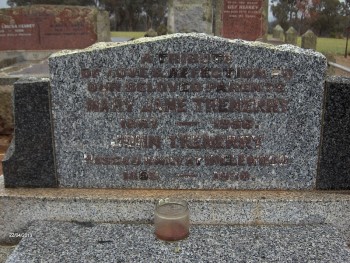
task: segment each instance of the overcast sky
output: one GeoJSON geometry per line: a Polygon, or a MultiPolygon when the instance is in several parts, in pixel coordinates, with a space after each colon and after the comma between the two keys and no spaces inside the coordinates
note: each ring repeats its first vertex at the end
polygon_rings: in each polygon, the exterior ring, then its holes
{"type": "Polygon", "coordinates": [[[0,8],[3,8],[8,7],[7,4],[7,0],[0,0],[0,8]]]}

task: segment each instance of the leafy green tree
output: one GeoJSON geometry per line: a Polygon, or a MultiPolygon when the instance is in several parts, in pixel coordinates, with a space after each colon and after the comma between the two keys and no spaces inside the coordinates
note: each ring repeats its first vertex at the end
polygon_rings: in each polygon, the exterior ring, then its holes
{"type": "Polygon", "coordinates": [[[338,0],[273,0],[274,5],[271,9],[279,24],[286,30],[289,26],[293,26],[298,30],[300,35],[306,31],[306,30],[311,29],[319,36],[330,36],[335,37],[341,35],[350,16],[350,0],[346,0],[343,4],[338,0]]]}
{"type": "Polygon", "coordinates": [[[143,7],[146,17],[146,21],[147,31],[150,27],[155,29],[159,27],[160,25],[165,23],[164,19],[167,12],[167,1],[169,0],[144,0],[143,7]]]}
{"type": "Polygon", "coordinates": [[[343,31],[339,28],[340,22],[340,4],[339,0],[322,0],[312,8],[312,20],[311,25],[313,29],[318,36],[330,36],[335,37],[337,32],[343,31]]]}
{"type": "Polygon", "coordinates": [[[101,6],[105,8],[105,10],[109,11],[112,18],[112,22],[111,25],[113,30],[119,30],[125,26],[127,30],[131,31],[135,30],[137,25],[143,22],[144,25],[142,29],[146,31],[150,28],[156,29],[160,24],[164,23],[165,18],[167,11],[167,0],[100,0],[101,6]]]}
{"type": "Polygon", "coordinates": [[[276,18],[277,22],[284,30],[288,29],[292,21],[296,19],[297,17],[298,10],[296,6],[297,2],[296,1],[298,0],[272,0],[272,4],[273,4],[271,7],[272,13],[276,18]]]}
{"type": "Polygon", "coordinates": [[[121,25],[126,24],[129,31],[133,31],[142,11],[142,6],[143,0],[101,0],[101,6],[105,8],[105,10],[109,11],[113,19],[114,24],[113,24],[111,29],[118,30],[121,25]]]}
{"type": "Polygon", "coordinates": [[[98,6],[98,1],[96,0],[7,0],[7,4],[11,7],[20,6],[32,5],[36,4],[40,4],[59,5],[70,5],[89,6],[98,6]]]}

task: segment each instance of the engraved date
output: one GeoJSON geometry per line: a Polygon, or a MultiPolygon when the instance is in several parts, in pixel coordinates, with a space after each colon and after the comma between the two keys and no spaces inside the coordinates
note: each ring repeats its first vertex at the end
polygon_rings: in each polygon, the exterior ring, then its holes
{"type": "Polygon", "coordinates": [[[21,238],[28,237],[32,237],[32,234],[30,233],[21,233],[11,232],[13,233],[9,233],[9,237],[12,238],[21,238]]]}

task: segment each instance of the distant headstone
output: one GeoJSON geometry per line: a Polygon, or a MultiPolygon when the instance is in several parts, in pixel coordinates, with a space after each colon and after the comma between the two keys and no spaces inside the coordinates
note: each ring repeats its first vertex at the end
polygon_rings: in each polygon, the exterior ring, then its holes
{"type": "Polygon", "coordinates": [[[273,38],[276,39],[283,41],[284,41],[284,32],[283,28],[279,25],[276,25],[273,29],[273,38]]]}
{"type": "Polygon", "coordinates": [[[216,3],[215,11],[215,35],[219,35],[227,38],[248,40],[253,41],[259,39],[267,39],[267,28],[268,6],[268,0],[219,0],[214,2],[216,3]]]}
{"type": "Polygon", "coordinates": [[[320,189],[346,189],[350,190],[350,115],[349,107],[350,103],[350,78],[338,77],[331,77],[327,79],[325,93],[325,107],[322,144],[319,173],[317,181],[317,187],[320,189]]]}
{"type": "Polygon", "coordinates": [[[30,79],[21,81],[15,83],[14,88],[14,99],[15,135],[2,163],[5,182],[5,187],[57,187],[57,182],[55,173],[53,151],[49,101],[49,83],[48,79],[30,79]]]}
{"type": "Polygon", "coordinates": [[[146,33],[144,36],[147,37],[154,37],[158,35],[156,31],[152,28],[150,28],[146,33]]]}
{"type": "Polygon", "coordinates": [[[168,0],[168,7],[169,11],[167,23],[169,33],[185,33],[194,32],[212,34],[212,0],[190,0],[192,1],[184,0],[168,0]]]}
{"type": "Polygon", "coordinates": [[[297,42],[298,32],[294,29],[295,28],[291,26],[286,32],[286,34],[285,43],[288,44],[297,45],[297,42]]]}
{"type": "Polygon", "coordinates": [[[13,8],[0,9],[0,50],[38,50],[73,49],[86,47],[98,41],[110,41],[109,24],[108,14],[95,8],[57,5],[32,5],[13,8]]]}
{"type": "Polygon", "coordinates": [[[247,189],[303,189],[314,188],[317,166],[324,79],[326,60],[321,54],[291,46],[271,47],[261,44],[230,40],[199,34],[176,34],[159,37],[148,38],[120,44],[97,44],[85,50],[59,52],[50,58],[52,112],[57,173],[60,187],[168,188],[247,189]]]}
{"type": "Polygon", "coordinates": [[[317,37],[313,32],[312,30],[309,30],[303,34],[301,38],[301,47],[307,49],[311,49],[316,50],[317,42],[317,37]]]}

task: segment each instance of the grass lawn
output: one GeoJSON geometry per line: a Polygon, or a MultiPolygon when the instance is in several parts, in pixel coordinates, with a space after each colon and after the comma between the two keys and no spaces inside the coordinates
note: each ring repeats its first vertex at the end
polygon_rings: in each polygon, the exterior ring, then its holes
{"type": "Polygon", "coordinates": [[[144,36],[145,32],[130,32],[116,31],[112,31],[111,33],[111,37],[119,37],[134,38],[136,38],[134,39],[139,38],[144,36]]]}
{"type": "MultiPolygon", "coordinates": [[[[346,39],[325,38],[318,38],[317,41],[317,48],[316,46],[317,51],[318,51],[325,54],[340,55],[344,55],[345,51],[346,39]]],[[[301,39],[299,36],[298,41],[298,46],[301,46],[301,39]]],[[[348,52],[350,48],[350,46],[349,45],[348,48],[348,52]]]]}
{"type": "MultiPolygon", "coordinates": [[[[324,54],[340,55],[344,55],[345,51],[346,39],[326,38],[318,38],[317,41],[317,45],[316,50],[324,54]]],[[[297,44],[300,48],[301,44],[301,37],[298,37],[297,44]]],[[[350,52],[350,39],[349,41],[348,48],[348,52],[350,52]]],[[[273,36],[269,35],[269,39],[273,36]]]]}

